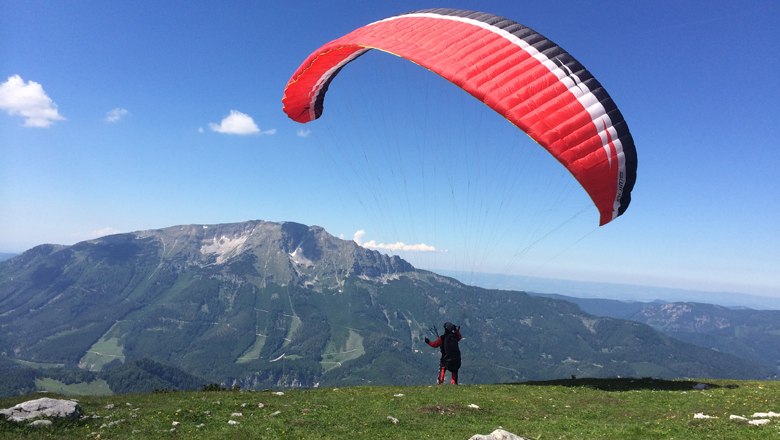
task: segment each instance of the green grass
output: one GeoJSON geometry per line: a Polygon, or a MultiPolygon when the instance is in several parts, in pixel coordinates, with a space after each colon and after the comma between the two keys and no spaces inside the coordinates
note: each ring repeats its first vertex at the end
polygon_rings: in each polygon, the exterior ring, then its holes
{"type": "Polygon", "coordinates": [[[125,360],[124,349],[118,337],[114,337],[106,338],[105,334],[92,346],[80,360],[79,365],[83,365],[90,371],[101,371],[104,365],[107,364],[115,359],[119,359],[123,364],[125,360]]]}
{"type": "MultiPolygon", "coordinates": [[[[215,439],[232,438],[272,439],[335,439],[346,438],[417,439],[467,439],[476,433],[487,434],[500,426],[523,437],[535,439],[763,439],[780,438],[780,418],[764,426],[754,426],[729,420],[731,414],[750,417],[754,412],[780,412],[780,382],[736,381],[709,381],[714,387],[704,390],[692,390],[693,382],[617,379],[605,380],[574,379],[570,380],[507,385],[482,385],[395,387],[363,387],[286,390],[279,396],[270,391],[254,392],[180,392],[79,398],[84,415],[80,421],[56,422],[53,428],[36,429],[0,421],[0,439],[27,438],[133,438],[158,439],[181,438],[215,439]],[[718,418],[694,419],[695,413],[702,413],[718,418]],[[398,419],[398,424],[390,422],[388,415],[398,419]],[[227,420],[236,420],[238,425],[229,425],[227,420]]],[[[6,408],[27,398],[0,398],[0,407],[6,408]]]]}
{"type": "Polygon", "coordinates": [[[266,336],[262,335],[256,335],[255,341],[250,348],[237,358],[235,362],[239,364],[249,362],[253,360],[259,359],[261,352],[266,340],[266,336]]]}
{"type": "Polygon", "coordinates": [[[336,348],[336,342],[330,340],[323,354],[321,364],[325,372],[340,367],[343,362],[358,358],[366,353],[363,344],[363,337],[353,330],[349,328],[348,333],[348,337],[344,343],[344,347],[336,348]]]}
{"type": "Polygon", "coordinates": [[[36,379],[35,382],[37,389],[44,390],[49,392],[72,396],[82,396],[86,395],[95,396],[107,396],[113,394],[107,382],[102,379],[95,380],[87,383],[83,382],[72,384],[66,384],[57,380],[49,378],[43,378],[41,379],[36,379]]]}

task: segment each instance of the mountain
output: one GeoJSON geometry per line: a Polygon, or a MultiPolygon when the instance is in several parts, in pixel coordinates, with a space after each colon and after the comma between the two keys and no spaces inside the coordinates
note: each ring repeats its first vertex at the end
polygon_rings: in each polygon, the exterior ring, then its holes
{"type": "Polygon", "coordinates": [[[250,388],[336,384],[429,384],[438,365],[438,352],[422,342],[432,324],[439,328],[447,320],[463,325],[463,383],[513,382],[575,376],[630,376],[741,378],[767,378],[773,370],[741,358],[674,340],[644,324],[588,314],[572,303],[523,293],[478,288],[414,267],[400,258],[384,255],[330,235],[323,228],[287,222],[252,221],[234,224],[181,226],[109,236],[68,246],[40,245],[0,264],[0,351],[5,359],[38,370],[58,366],[99,372],[146,358],[204,380],[250,388]]]}
{"type": "Polygon", "coordinates": [[[676,339],[736,356],[766,365],[780,374],[780,310],[770,310],[734,309],[716,305],[690,302],[679,302],[669,303],[658,301],[650,303],[618,301],[614,300],[574,298],[557,295],[549,295],[555,298],[564,300],[577,304],[586,312],[598,316],[607,316],[620,319],[626,319],[646,324],[676,339]]]}
{"type": "Polygon", "coordinates": [[[17,255],[18,254],[10,253],[6,253],[0,252],[0,261],[3,261],[11,258],[17,255]]]}

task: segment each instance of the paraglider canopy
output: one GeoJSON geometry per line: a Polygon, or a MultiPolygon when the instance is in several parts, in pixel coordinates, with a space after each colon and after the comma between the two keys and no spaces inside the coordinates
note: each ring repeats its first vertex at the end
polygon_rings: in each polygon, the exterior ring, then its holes
{"type": "Polygon", "coordinates": [[[342,68],[370,49],[381,50],[412,61],[440,75],[483,102],[530,136],[566,167],[588,193],[600,213],[600,225],[604,225],[624,213],[628,207],[636,177],[637,159],[634,143],[622,114],[600,83],[575,59],[560,47],[537,32],[513,21],[486,13],[449,9],[429,9],[387,18],[357,29],[324,45],[309,55],[291,77],[284,92],[283,109],[290,118],[303,124],[322,116],[325,95],[331,82],[342,68]]]}

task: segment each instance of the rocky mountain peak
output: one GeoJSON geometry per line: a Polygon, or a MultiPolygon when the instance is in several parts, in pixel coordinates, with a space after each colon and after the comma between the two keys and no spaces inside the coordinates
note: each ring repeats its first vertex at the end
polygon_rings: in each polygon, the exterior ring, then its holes
{"type": "Polygon", "coordinates": [[[412,265],[396,256],[389,256],[359,246],[354,241],[339,239],[326,232],[322,227],[305,225],[293,222],[271,222],[256,220],[247,222],[211,225],[185,225],[133,233],[138,239],[153,239],[160,247],[161,261],[184,263],[229,272],[234,275],[251,276],[283,283],[299,283],[320,288],[336,288],[343,284],[344,279],[349,276],[359,276],[372,279],[383,278],[402,272],[411,272],[415,270],[412,265]]]}

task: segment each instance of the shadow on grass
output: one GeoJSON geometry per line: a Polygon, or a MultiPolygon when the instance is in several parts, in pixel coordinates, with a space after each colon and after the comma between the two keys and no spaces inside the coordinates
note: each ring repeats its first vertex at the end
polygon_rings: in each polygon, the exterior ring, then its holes
{"type": "MultiPolygon", "coordinates": [[[[683,380],[670,380],[651,378],[573,378],[571,379],[562,379],[542,381],[533,381],[517,383],[517,385],[548,386],[585,387],[606,391],[654,390],[667,391],[686,391],[719,388],[722,386],[706,382],[683,380]]],[[[729,384],[724,387],[729,388],[737,388],[737,385],[733,385],[729,384]]]]}

